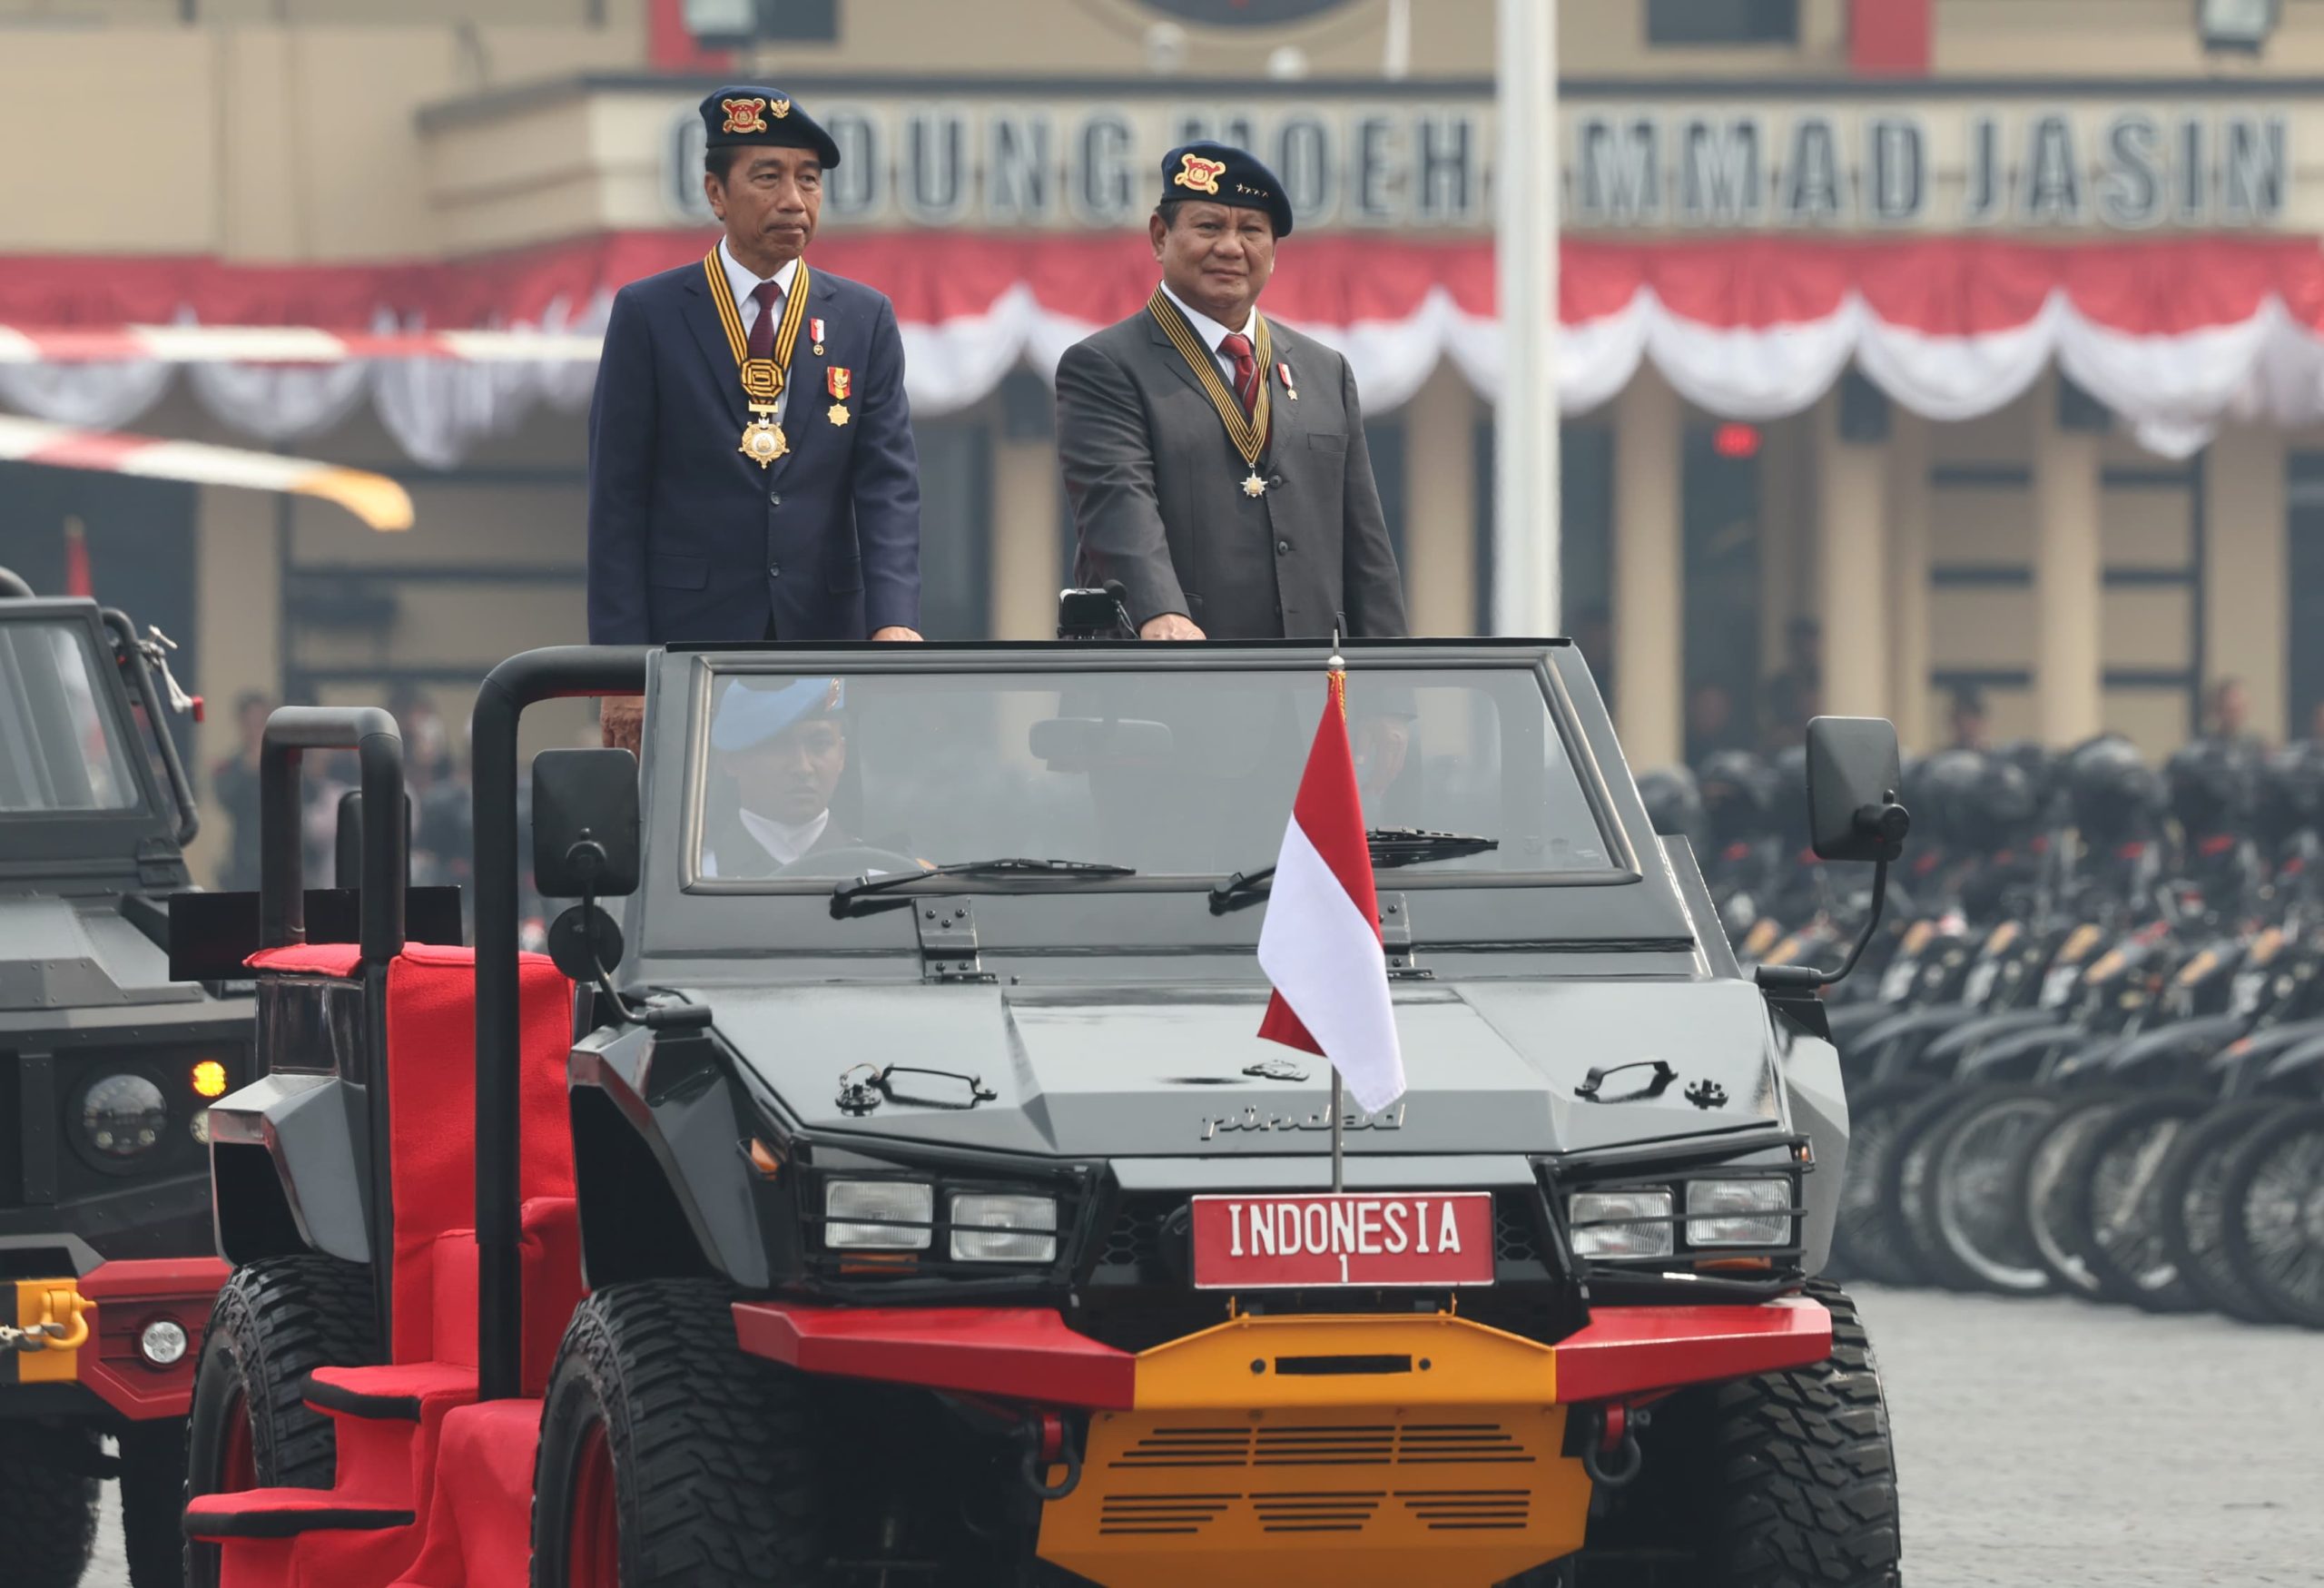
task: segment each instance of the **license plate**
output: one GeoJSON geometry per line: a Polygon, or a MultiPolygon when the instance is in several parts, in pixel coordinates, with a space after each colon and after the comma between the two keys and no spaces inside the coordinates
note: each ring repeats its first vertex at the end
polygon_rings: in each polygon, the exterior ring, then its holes
{"type": "Polygon", "coordinates": [[[1493,1206],[1490,1192],[1257,1196],[1200,1196],[1192,1201],[1192,1272],[1197,1288],[1477,1286],[1492,1284],[1494,1256],[1493,1206]]]}

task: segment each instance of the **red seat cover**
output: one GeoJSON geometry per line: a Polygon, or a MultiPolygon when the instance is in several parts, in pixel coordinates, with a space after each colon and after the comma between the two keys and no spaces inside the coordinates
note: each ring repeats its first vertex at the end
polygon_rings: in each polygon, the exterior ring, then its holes
{"type": "MultiPolygon", "coordinates": [[[[387,1017],[395,1237],[391,1361],[470,1360],[473,1340],[437,1342],[435,1261],[440,1236],[474,1228],[475,978],[473,952],[466,948],[413,943],[389,965],[387,1017]]],[[[520,956],[520,1198],[569,1198],[574,1195],[566,1064],[571,1046],[571,985],[544,955],[520,956]]],[[[527,1263],[527,1311],[579,1294],[576,1243],[553,1240],[540,1257],[577,1271],[542,1278],[540,1260],[527,1263]]]]}
{"type": "Polygon", "coordinates": [[[361,962],[359,944],[315,942],[293,944],[257,951],[245,958],[244,964],[250,968],[283,973],[317,974],[341,978],[351,977],[361,962]]]}

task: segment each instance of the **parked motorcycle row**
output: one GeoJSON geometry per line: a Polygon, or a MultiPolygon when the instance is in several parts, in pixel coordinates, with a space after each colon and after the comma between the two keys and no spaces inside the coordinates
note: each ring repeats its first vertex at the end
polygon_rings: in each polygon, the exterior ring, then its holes
{"type": "MultiPolygon", "coordinates": [[[[1846,1069],[1853,1128],[1833,1262],[1856,1278],[2026,1296],[2065,1293],[2169,1312],[2208,1307],[2247,1321],[2324,1327],[2324,743],[2271,752],[2201,740],[2152,769],[2125,740],[2105,736],[2057,755],[2033,745],[1935,753],[1905,771],[1914,833],[1890,888],[1886,924],[1855,975],[1830,991],[1829,1019],[1846,1069]]],[[[1785,794],[1805,774],[1797,750],[1768,760],[1735,751],[1640,780],[1659,828],[1692,838],[1730,935],[1747,961],[1829,965],[1841,961],[1868,903],[1857,877],[1815,865],[1785,794]]]]}

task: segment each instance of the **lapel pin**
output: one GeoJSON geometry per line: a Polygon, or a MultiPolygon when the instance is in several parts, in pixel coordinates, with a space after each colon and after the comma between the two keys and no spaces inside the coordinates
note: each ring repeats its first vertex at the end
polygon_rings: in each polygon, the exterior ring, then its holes
{"type": "Polygon", "coordinates": [[[1278,362],[1277,370],[1279,377],[1290,399],[1296,402],[1298,396],[1291,369],[1287,362],[1278,362]]]}
{"type": "Polygon", "coordinates": [[[810,326],[812,352],[820,357],[825,353],[825,321],[820,317],[811,319],[810,326]]]}
{"type": "Polygon", "coordinates": [[[833,366],[827,370],[827,391],[835,399],[827,412],[828,420],[834,426],[845,426],[851,416],[845,403],[852,391],[852,372],[848,368],[833,366]]]}

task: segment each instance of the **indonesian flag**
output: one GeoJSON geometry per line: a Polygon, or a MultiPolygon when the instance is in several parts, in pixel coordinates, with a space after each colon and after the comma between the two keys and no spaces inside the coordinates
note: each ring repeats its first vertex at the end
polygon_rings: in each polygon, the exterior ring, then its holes
{"type": "Polygon", "coordinates": [[[65,595],[77,597],[94,597],[94,588],[84,529],[78,519],[67,518],[65,525],[65,545],[66,559],[65,595]]]}
{"type": "Polygon", "coordinates": [[[1374,882],[1346,722],[1344,673],[1330,674],[1329,695],[1299,787],[1278,859],[1257,955],[1275,989],[1258,1035],[1325,1058],[1339,1070],[1357,1105],[1369,1113],[1384,1109],[1403,1094],[1406,1086],[1384,964],[1374,882]]]}

